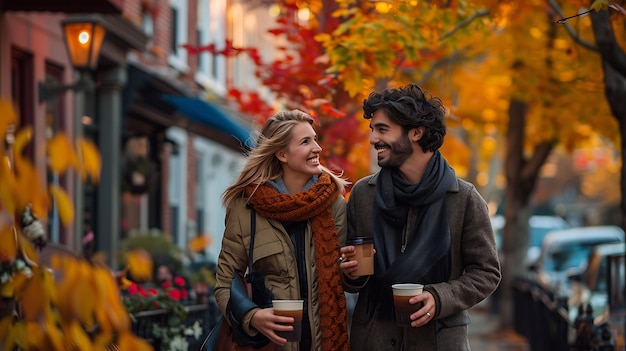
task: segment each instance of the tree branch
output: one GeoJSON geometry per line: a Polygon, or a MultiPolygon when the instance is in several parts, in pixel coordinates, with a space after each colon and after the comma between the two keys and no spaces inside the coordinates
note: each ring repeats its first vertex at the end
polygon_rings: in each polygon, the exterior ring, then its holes
{"type": "MultiPolygon", "coordinates": [[[[598,52],[599,50],[594,44],[583,39],[576,32],[570,25],[566,20],[575,16],[572,16],[565,18],[563,14],[561,9],[555,0],[546,0],[550,6],[554,11],[561,19],[554,22],[556,23],[563,24],[565,28],[568,33],[576,43],[589,50],[598,52]]],[[[579,16],[583,14],[581,14],[575,15],[579,16]]]]}
{"type": "Polygon", "coordinates": [[[539,173],[540,168],[543,166],[546,160],[554,147],[554,143],[550,141],[545,141],[536,145],[530,159],[525,163],[521,172],[521,178],[525,181],[534,183],[539,173]]]}
{"type": "Polygon", "coordinates": [[[484,9],[474,13],[473,15],[466,19],[460,22],[453,28],[448,32],[443,34],[439,39],[439,40],[443,40],[452,35],[457,31],[466,26],[467,26],[476,19],[481,17],[486,16],[489,14],[489,10],[485,9],[484,9]]]}

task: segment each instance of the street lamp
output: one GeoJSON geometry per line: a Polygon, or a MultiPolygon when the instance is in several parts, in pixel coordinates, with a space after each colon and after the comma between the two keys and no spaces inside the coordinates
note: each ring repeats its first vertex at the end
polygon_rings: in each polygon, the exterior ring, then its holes
{"type": "Polygon", "coordinates": [[[39,101],[43,102],[55,97],[55,96],[68,90],[78,91],[81,90],[92,90],[94,84],[87,73],[95,69],[97,66],[101,48],[106,31],[104,27],[95,21],[88,21],[76,19],[69,19],[62,22],[64,36],[64,40],[73,68],[79,72],[79,78],[75,83],[63,85],[51,82],[39,82],[39,101]]]}

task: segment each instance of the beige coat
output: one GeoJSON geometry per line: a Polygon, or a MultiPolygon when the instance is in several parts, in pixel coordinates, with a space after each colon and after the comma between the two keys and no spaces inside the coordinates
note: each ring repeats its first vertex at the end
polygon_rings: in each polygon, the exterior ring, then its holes
{"type": "MultiPolygon", "coordinates": [[[[256,214],[256,228],[255,245],[253,253],[254,270],[260,272],[264,275],[266,288],[271,289],[276,299],[299,299],[299,281],[293,244],[280,221],[268,219],[256,214]]],[[[243,270],[247,267],[250,227],[250,213],[245,205],[245,201],[241,199],[236,201],[227,212],[226,219],[226,226],[217,265],[215,297],[220,310],[224,313],[230,294],[230,286],[235,269],[243,270]]],[[[317,277],[311,228],[309,223],[305,231],[307,245],[305,254],[308,280],[309,312],[309,319],[311,323],[311,334],[313,338],[313,350],[321,350],[321,331],[319,327],[319,310],[317,277]]],[[[346,214],[346,200],[340,195],[333,204],[332,208],[333,214],[338,231],[340,246],[344,245],[347,237],[346,214]]],[[[256,309],[245,315],[243,328],[251,335],[258,333],[250,324],[251,318],[256,309]]],[[[282,350],[298,351],[298,343],[288,343],[282,350]]],[[[341,255],[337,246],[337,258],[341,255]]]]}
{"type": "MultiPolygon", "coordinates": [[[[459,179],[446,193],[446,203],[451,239],[451,277],[449,281],[425,286],[425,290],[429,291],[435,297],[437,309],[433,321],[419,328],[406,328],[404,336],[402,327],[397,327],[393,321],[378,320],[367,312],[368,291],[378,287],[368,285],[354,286],[345,281],[347,291],[356,292],[360,290],[359,298],[352,318],[351,335],[351,351],[390,350],[402,350],[402,339],[408,340],[407,346],[403,351],[457,350],[469,350],[467,329],[470,319],[467,310],[490,295],[498,286],[501,276],[494,235],[489,217],[486,203],[472,184],[459,179]]],[[[364,178],[357,182],[351,192],[348,205],[349,231],[351,235],[371,236],[376,175],[364,178]]],[[[415,213],[409,210],[409,219],[415,213]]]]}

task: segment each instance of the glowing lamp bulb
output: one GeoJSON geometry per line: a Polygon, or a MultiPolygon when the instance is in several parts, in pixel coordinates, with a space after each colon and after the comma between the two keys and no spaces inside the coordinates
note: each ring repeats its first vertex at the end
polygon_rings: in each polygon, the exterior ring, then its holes
{"type": "Polygon", "coordinates": [[[88,32],[86,31],[81,31],[78,36],[78,39],[80,43],[84,45],[85,44],[89,42],[90,38],[90,36],[88,32]]]}

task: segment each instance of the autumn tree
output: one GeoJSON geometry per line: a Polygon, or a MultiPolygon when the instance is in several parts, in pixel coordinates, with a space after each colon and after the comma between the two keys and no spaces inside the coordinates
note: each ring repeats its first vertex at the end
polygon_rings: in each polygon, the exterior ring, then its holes
{"type": "MultiPolygon", "coordinates": [[[[63,189],[52,184],[43,184],[33,162],[23,155],[24,148],[31,142],[32,127],[18,128],[18,117],[12,103],[0,98],[0,160],[0,267],[0,350],[64,350],[68,349],[101,350],[111,347],[121,350],[153,350],[149,343],[132,334],[130,317],[122,302],[118,282],[104,263],[91,262],[73,256],[56,254],[46,260],[42,257],[40,237],[33,237],[33,232],[37,231],[32,225],[38,218],[44,219],[50,209],[50,197],[54,199],[59,209],[59,216],[65,226],[73,221],[74,210],[68,195],[63,189]],[[25,215],[29,217],[28,222],[24,221],[25,215]]],[[[46,154],[50,171],[59,174],[72,170],[77,172],[83,181],[98,181],[100,174],[101,165],[99,152],[92,142],[82,138],[71,140],[63,134],[57,134],[47,141],[46,154]]]]}
{"type": "MultiPolygon", "coordinates": [[[[379,14],[378,22],[369,18],[363,21],[355,20],[363,14],[355,12],[349,31],[356,34],[364,28],[376,27],[376,31],[371,31],[379,43],[386,39],[390,43],[360,48],[357,58],[387,54],[391,58],[411,58],[414,53],[421,55],[419,64],[401,68],[394,76],[394,83],[416,79],[446,99],[468,136],[505,138],[504,170],[506,178],[505,203],[506,224],[503,245],[504,260],[502,290],[504,294],[503,324],[506,328],[512,324],[511,283],[513,278],[525,274],[523,262],[528,244],[528,219],[532,211],[530,200],[534,191],[541,167],[554,149],[561,146],[571,151],[598,131],[615,140],[614,125],[608,116],[607,106],[602,97],[602,83],[598,81],[593,58],[575,46],[562,28],[554,22],[554,13],[549,11],[543,2],[511,2],[475,1],[472,7],[463,2],[425,2],[387,1],[385,6],[389,6],[387,13],[402,29],[397,28],[391,33],[385,32],[384,26],[374,27],[386,19],[379,14]],[[414,47],[401,45],[408,41],[397,32],[409,32],[413,37],[414,47]],[[413,21],[403,16],[416,17],[410,10],[417,6],[425,6],[419,10],[419,17],[413,21]],[[474,33],[453,33],[463,30],[471,29],[474,33]],[[403,56],[391,49],[393,44],[403,56]],[[417,29],[410,26],[419,23],[417,29]]],[[[354,63],[345,59],[346,46],[342,44],[345,33],[335,33],[326,43],[328,51],[337,53],[335,66],[347,72],[339,77],[345,81],[351,79],[354,63]]],[[[495,142],[488,139],[478,151],[479,156],[493,155],[495,142]]]]}
{"type": "MultiPolygon", "coordinates": [[[[340,18],[332,15],[337,6],[335,1],[314,1],[307,4],[311,19],[305,23],[297,20],[297,13],[305,1],[251,1],[245,5],[250,6],[268,5],[273,2],[280,7],[275,28],[270,29],[270,34],[278,38],[285,44],[276,48],[277,54],[274,60],[267,62],[263,61],[257,47],[236,47],[228,40],[220,50],[213,45],[199,47],[184,45],[190,54],[208,52],[214,55],[223,55],[231,58],[245,56],[255,63],[255,74],[261,85],[269,89],[278,101],[288,109],[301,109],[313,115],[318,120],[320,141],[322,145],[324,162],[331,169],[343,172],[344,176],[353,181],[369,173],[370,146],[367,142],[366,128],[359,114],[361,101],[350,96],[344,84],[329,71],[330,63],[324,52],[323,46],[314,37],[321,33],[330,33],[341,24],[340,18]]],[[[227,96],[239,105],[240,110],[256,118],[261,125],[275,111],[262,99],[256,91],[243,91],[231,86],[227,96]]]]}

